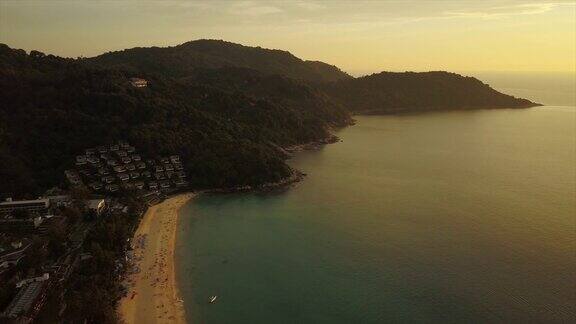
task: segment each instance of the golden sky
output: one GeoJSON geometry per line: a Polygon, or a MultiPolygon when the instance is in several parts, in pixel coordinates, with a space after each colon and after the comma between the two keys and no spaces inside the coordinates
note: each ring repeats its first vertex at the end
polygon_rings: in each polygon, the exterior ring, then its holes
{"type": "Polygon", "coordinates": [[[336,65],[353,74],[363,74],[385,70],[394,71],[416,71],[439,70],[462,71],[551,71],[576,73],[576,0],[536,1],[514,0],[464,0],[342,1],[338,0],[316,1],[295,0],[273,1],[153,0],[101,1],[97,0],[0,0],[0,42],[15,48],[32,49],[67,57],[92,56],[108,51],[140,46],[167,46],[203,38],[222,39],[242,44],[287,50],[304,59],[319,60],[336,65]]]}

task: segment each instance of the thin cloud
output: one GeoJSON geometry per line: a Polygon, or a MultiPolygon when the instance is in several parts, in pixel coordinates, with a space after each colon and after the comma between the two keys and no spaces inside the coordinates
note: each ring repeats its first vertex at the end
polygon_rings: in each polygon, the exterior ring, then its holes
{"type": "Polygon", "coordinates": [[[446,16],[475,18],[488,19],[492,19],[505,18],[520,15],[534,15],[548,12],[556,7],[567,3],[529,3],[527,4],[521,4],[509,6],[498,6],[476,11],[454,11],[446,12],[446,16]]]}
{"type": "Polygon", "coordinates": [[[242,2],[235,3],[230,7],[229,12],[236,15],[259,16],[274,14],[283,12],[283,10],[275,6],[265,5],[259,2],[249,1],[244,1],[242,2]]]}
{"type": "Polygon", "coordinates": [[[293,3],[293,5],[300,8],[312,11],[324,9],[326,9],[326,6],[317,2],[302,1],[298,1],[293,3]]]}

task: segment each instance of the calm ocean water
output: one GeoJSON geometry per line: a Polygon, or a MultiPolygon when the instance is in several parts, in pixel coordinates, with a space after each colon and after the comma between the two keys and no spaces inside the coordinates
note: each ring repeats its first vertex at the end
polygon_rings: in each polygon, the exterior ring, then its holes
{"type": "Polygon", "coordinates": [[[241,194],[200,197],[182,210],[178,238],[178,275],[189,319],[195,323],[449,323],[535,322],[561,323],[576,322],[576,107],[547,106],[533,109],[435,113],[406,116],[357,117],[358,125],[341,130],[342,141],[317,151],[298,154],[290,163],[308,174],[303,182],[285,192],[271,195],[241,194]],[[207,304],[209,295],[219,295],[218,303],[207,304]]]}

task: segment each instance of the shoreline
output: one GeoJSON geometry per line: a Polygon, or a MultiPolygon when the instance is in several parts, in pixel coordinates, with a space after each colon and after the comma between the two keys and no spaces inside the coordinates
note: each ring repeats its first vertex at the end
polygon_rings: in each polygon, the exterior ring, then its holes
{"type": "MultiPolygon", "coordinates": [[[[118,302],[117,311],[122,322],[128,324],[139,323],[187,323],[184,302],[180,293],[176,275],[176,266],[175,253],[178,227],[179,211],[187,202],[201,194],[223,194],[258,191],[267,192],[287,188],[303,180],[306,174],[298,170],[293,169],[291,175],[276,182],[269,182],[256,187],[248,186],[205,190],[176,194],[155,205],[149,207],[140,221],[132,239],[132,251],[125,276],[124,283],[127,288],[127,294],[118,302]]],[[[285,151],[289,157],[298,152],[318,149],[322,146],[338,142],[339,138],[332,134],[321,140],[285,148],[285,151]]]]}
{"type": "Polygon", "coordinates": [[[409,115],[416,115],[428,113],[454,112],[465,111],[495,110],[508,109],[527,109],[539,107],[548,106],[540,103],[532,103],[530,104],[517,106],[513,107],[503,106],[493,107],[489,106],[483,107],[461,107],[429,109],[418,109],[410,111],[406,111],[405,108],[385,109],[373,109],[358,111],[351,112],[353,116],[389,116],[394,115],[398,116],[409,115]]]}
{"type": "MultiPolygon", "coordinates": [[[[257,186],[244,186],[215,189],[207,189],[193,192],[181,193],[170,197],[158,204],[150,206],[140,221],[132,239],[134,256],[129,266],[124,282],[128,284],[127,295],[120,300],[117,310],[123,323],[186,323],[186,313],[176,277],[176,266],[175,253],[180,209],[188,202],[201,194],[228,194],[246,192],[269,192],[288,188],[304,180],[307,174],[293,168],[291,175],[274,182],[270,182],[257,186]],[[149,241],[147,235],[152,232],[156,232],[159,237],[169,237],[157,243],[152,249],[146,245],[149,241]],[[141,272],[134,273],[135,268],[140,268],[141,272]],[[154,258],[154,262],[150,267],[149,260],[154,258]],[[139,245],[143,237],[146,243],[139,245]],[[158,222],[151,224],[154,217],[158,222]],[[158,270],[158,273],[151,273],[158,270]]],[[[326,145],[341,142],[340,138],[332,133],[327,138],[302,144],[280,148],[290,158],[299,152],[317,150],[326,145]]],[[[470,111],[470,109],[457,110],[421,111],[413,114],[458,111],[470,111]]],[[[412,113],[393,112],[375,115],[408,115],[412,113]]],[[[510,109],[526,109],[539,107],[544,105],[537,105],[526,107],[515,107],[510,109]]],[[[363,112],[356,116],[371,116],[375,114],[363,112]]],[[[490,108],[495,110],[500,108],[490,108]]]]}
{"type": "Polygon", "coordinates": [[[126,323],[186,323],[185,309],[180,294],[176,276],[176,269],[175,252],[179,210],[189,201],[195,197],[198,193],[184,193],[168,198],[162,202],[149,208],[141,219],[132,241],[133,251],[132,249],[130,264],[125,280],[127,288],[127,295],[120,300],[117,310],[122,320],[126,323]]]}

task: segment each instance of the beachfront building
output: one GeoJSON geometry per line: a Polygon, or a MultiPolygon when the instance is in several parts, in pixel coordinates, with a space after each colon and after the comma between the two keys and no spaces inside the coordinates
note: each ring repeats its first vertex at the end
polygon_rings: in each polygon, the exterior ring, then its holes
{"type": "Polygon", "coordinates": [[[0,219],[0,233],[12,233],[10,234],[19,233],[36,233],[44,221],[43,217],[38,216],[36,217],[23,219],[13,218],[8,218],[0,219]]]}
{"type": "Polygon", "coordinates": [[[24,279],[20,281],[16,284],[16,288],[20,288],[34,282],[38,282],[45,281],[50,279],[50,277],[49,273],[44,273],[43,275],[35,277],[24,279]]]}
{"type": "Polygon", "coordinates": [[[70,195],[51,195],[53,196],[48,196],[42,197],[49,200],[51,208],[52,207],[63,207],[70,206],[72,202],[72,199],[70,195]]]}
{"type": "Polygon", "coordinates": [[[45,302],[49,283],[48,279],[44,281],[35,281],[28,284],[21,288],[11,302],[7,307],[4,312],[0,314],[0,322],[27,323],[32,323],[45,302]]]}
{"type": "Polygon", "coordinates": [[[50,205],[49,199],[23,200],[18,201],[14,201],[9,197],[6,201],[0,203],[0,215],[9,215],[17,211],[25,211],[32,215],[44,216],[48,214],[48,210],[50,205]]]}
{"type": "Polygon", "coordinates": [[[47,216],[39,216],[22,219],[13,217],[0,219],[0,233],[19,234],[23,235],[30,234],[42,236],[46,236],[49,234],[50,230],[65,223],[66,218],[62,216],[53,216],[49,215],[47,216]]]}

